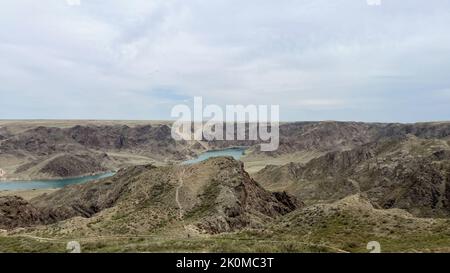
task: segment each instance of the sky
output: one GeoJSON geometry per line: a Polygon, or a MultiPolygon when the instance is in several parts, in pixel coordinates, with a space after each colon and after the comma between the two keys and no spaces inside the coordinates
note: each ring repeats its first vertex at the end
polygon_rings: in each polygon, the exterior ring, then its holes
{"type": "Polygon", "coordinates": [[[280,105],[280,119],[287,121],[320,120],[341,120],[393,122],[409,122],[450,120],[450,0],[381,0],[381,5],[368,5],[367,0],[137,0],[2,0],[0,4],[0,119],[129,119],[152,120],[171,119],[171,108],[178,104],[191,105],[195,96],[202,96],[205,104],[280,105]]]}

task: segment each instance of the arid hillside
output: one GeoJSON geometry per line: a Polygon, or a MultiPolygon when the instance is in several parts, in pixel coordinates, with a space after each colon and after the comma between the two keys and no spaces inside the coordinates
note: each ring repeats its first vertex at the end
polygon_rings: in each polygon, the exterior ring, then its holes
{"type": "Polygon", "coordinates": [[[335,201],[350,195],[364,192],[372,202],[381,208],[400,208],[405,209],[418,216],[450,216],[450,148],[448,140],[432,139],[423,139],[413,136],[402,138],[373,142],[350,150],[331,152],[310,161],[305,164],[291,163],[281,166],[268,166],[253,176],[265,187],[274,190],[285,190],[303,200],[314,202],[327,200],[335,201]]]}
{"type": "MultiPolygon", "coordinates": [[[[247,227],[262,227],[265,223],[290,212],[301,206],[301,202],[284,193],[270,193],[265,190],[248,175],[240,162],[225,157],[211,159],[196,165],[157,167],[151,165],[132,167],[121,170],[116,176],[90,183],[69,186],[55,192],[37,197],[28,202],[18,197],[0,197],[0,228],[6,229],[54,224],[65,226],[65,221],[75,217],[85,218],[84,224],[77,227],[77,232],[84,230],[92,234],[150,233],[179,224],[180,219],[199,233],[213,234],[240,230],[247,227]]],[[[60,232],[69,232],[64,229],[60,232]]]]}
{"type": "Polygon", "coordinates": [[[175,141],[171,136],[170,122],[94,121],[14,121],[0,121],[0,166],[6,173],[2,179],[29,179],[67,177],[90,174],[107,170],[116,170],[123,167],[146,164],[165,165],[191,158],[207,150],[239,146],[249,147],[243,160],[248,171],[254,173],[269,165],[283,165],[291,162],[304,163],[330,152],[350,150],[365,144],[387,140],[401,139],[409,135],[422,139],[448,139],[450,132],[450,123],[389,124],[346,122],[308,122],[284,123],[280,125],[280,148],[273,152],[261,152],[259,148],[260,141],[175,141]],[[73,159],[75,166],[67,166],[68,158],[73,159]]]}

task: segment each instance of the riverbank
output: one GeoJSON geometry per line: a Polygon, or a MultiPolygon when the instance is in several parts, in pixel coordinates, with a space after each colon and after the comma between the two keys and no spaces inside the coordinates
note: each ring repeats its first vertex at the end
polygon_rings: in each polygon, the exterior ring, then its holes
{"type": "MultiPolygon", "coordinates": [[[[109,172],[105,173],[101,173],[87,176],[66,178],[54,179],[25,180],[16,180],[0,181],[0,191],[18,191],[22,190],[25,191],[29,190],[50,189],[56,189],[64,187],[68,185],[84,183],[112,176],[116,173],[114,172],[109,172]]],[[[185,161],[180,163],[182,165],[186,165],[198,163],[213,157],[230,156],[238,160],[245,154],[247,147],[232,147],[227,149],[217,150],[213,150],[207,151],[201,154],[195,158],[190,160],[185,161]]]]}
{"type": "Polygon", "coordinates": [[[40,180],[24,181],[20,181],[0,182],[0,190],[11,190],[9,191],[18,190],[26,190],[49,189],[57,189],[62,188],[69,185],[85,183],[96,180],[113,176],[116,173],[112,172],[108,172],[110,173],[105,173],[97,175],[80,177],[74,178],[69,178],[53,180],[40,180]]]}
{"type": "Polygon", "coordinates": [[[95,172],[88,174],[82,175],[82,176],[60,177],[43,176],[39,177],[29,178],[1,178],[0,181],[0,185],[3,183],[27,183],[35,181],[44,182],[51,182],[63,180],[76,179],[82,179],[96,176],[100,176],[112,173],[116,173],[118,171],[116,170],[114,171],[110,170],[112,171],[100,172],[95,172]]]}
{"type": "Polygon", "coordinates": [[[230,156],[237,160],[240,160],[241,158],[245,153],[245,151],[249,148],[247,147],[232,147],[230,148],[222,149],[210,150],[203,153],[199,155],[195,158],[181,162],[180,164],[183,165],[188,165],[198,163],[206,160],[213,157],[230,156]]]}

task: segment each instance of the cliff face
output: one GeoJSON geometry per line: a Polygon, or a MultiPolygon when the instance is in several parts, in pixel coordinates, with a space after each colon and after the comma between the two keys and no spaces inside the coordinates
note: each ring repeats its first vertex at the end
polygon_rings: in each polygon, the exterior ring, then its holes
{"type": "Polygon", "coordinates": [[[195,155],[194,151],[189,148],[186,142],[177,142],[172,139],[170,126],[164,125],[139,125],[131,127],[124,125],[79,125],[72,127],[51,127],[41,126],[29,128],[25,130],[13,130],[15,133],[9,133],[5,128],[0,141],[0,161],[9,170],[7,179],[28,179],[53,178],[88,175],[94,172],[100,172],[117,169],[122,167],[174,160],[181,160],[186,159],[188,155],[195,155]]]}
{"type": "MultiPolygon", "coordinates": [[[[0,128],[0,136],[3,140],[0,144],[0,150],[4,153],[22,153],[27,152],[37,155],[46,155],[60,152],[86,149],[103,150],[139,150],[173,157],[177,150],[176,145],[186,146],[186,142],[177,142],[171,138],[171,128],[167,125],[139,125],[131,127],[124,125],[87,125],[83,126],[78,125],[70,128],[63,128],[47,126],[41,126],[11,134],[7,128],[0,128]]],[[[326,122],[308,122],[284,123],[280,125],[280,148],[273,155],[311,149],[316,149],[327,151],[347,149],[383,139],[396,139],[411,135],[424,139],[442,139],[450,137],[450,123],[389,124],[378,123],[338,122],[330,121],[326,122]]],[[[213,148],[236,146],[255,146],[259,141],[243,140],[245,141],[212,141],[206,144],[213,148]]]]}
{"type": "Polygon", "coordinates": [[[126,150],[141,149],[143,152],[154,153],[166,156],[171,156],[173,155],[165,152],[173,149],[175,154],[176,141],[172,139],[170,127],[166,125],[152,126],[138,126],[132,127],[115,125],[117,126],[77,126],[69,128],[46,127],[42,126],[30,129],[8,137],[0,145],[0,149],[3,153],[20,154],[47,155],[64,152],[81,151],[85,151],[89,149],[98,150],[126,150]]]}

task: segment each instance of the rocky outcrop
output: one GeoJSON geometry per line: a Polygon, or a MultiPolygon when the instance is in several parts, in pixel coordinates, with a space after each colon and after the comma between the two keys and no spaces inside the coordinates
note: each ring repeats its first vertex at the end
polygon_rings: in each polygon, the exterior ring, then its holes
{"type": "Polygon", "coordinates": [[[135,177],[156,167],[149,165],[147,166],[139,166],[121,170],[113,177],[84,184],[71,185],[51,194],[45,194],[36,198],[31,200],[31,203],[38,208],[49,218],[54,222],[71,218],[77,216],[86,217],[90,217],[100,212],[105,209],[115,206],[120,198],[124,198],[126,193],[130,191],[129,186],[134,182],[136,183],[135,177]]]}
{"type": "MultiPolygon", "coordinates": [[[[125,158],[130,155],[144,156],[159,161],[183,160],[207,149],[217,149],[235,146],[246,146],[251,147],[247,152],[256,156],[277,157],[294,153],[308,152],[318,156],[326,153],[350,150],[369,143],[405,138],[412,135],[422,139],[445,139],[450,137],[450,123],[391,124],[323,121],[325,122],[306,122],[286,123],[280,124],[280,144],[278,150],[271,152],[261,152],[258,147],[260,140],[203,141],[201,144],[197,142],[176,141],[172,138],[170,126],[164,124],[158,125],[138,125],[134,126],[120,125],[79,125],[72,127],[61,127],[41,126],[25,130],[14,130],[14,135],[5,127],[0,128],[0,154],[20,159],[22,166],[15,174],[20,175],[24,167],[31,168],[38,162],[42,162],[60,154],[69,154],[122,153],[125,158]]],[[[91,164],[88,160],[85,164],[91,164]]]]}
{"type": "Polygon", "coordinates": [[[450,208],[450,150],[445,141],[433,140],[425,140],[412,137],[396,140],[382,141],[361,146],[349,151],[332,152],[311,161],[306,164],[293,164],[267,167],[256,174],[255,178],[268,188],[284,189],[276,185],[280,184],[290,193],[295,195],[303,200],[337,200],[353,194],[364,192],[372,202],[382,208],[399,208],[407,210],[418,216],[450,216],[450,208]],[[278,181],[275,174],[279,174],[278,181]]]}
{"type": "Polygon", "coordinates": [[[203,230],[209,233],[216,233],[227,232],[241,229],[245,227],[260,227],[260,225],[269,219],[273,219],[290,212],[301,206],[303,204],[285,193],[271,193],[266,191],[254,180],[245,171],[241,163],[230,158],[211,159],[199,165],[216,171],[217,175],[213,176],[211,183],[205,185],[204,191],[202,191],[197,195],[200,200],[188,212],[189,217],[196,219],[201,217],[197,225],[203,230]]]}
{"type": "Polygon", "coordinates": [[[7,230],[15,228],[43,224],[47,222],[41,211],[23,199],[19,197],[13,196],[5,196],[0,198],[0,229],[7,229],[7,230]]]}
{"type": "MultiPolygon", "coordinates": [[[[450,136],[450,123],[446,122],[438,123],[420,123],[410,124],[388,123],[371,123],[349,122],[324,121],[322,122],[303,122],[285,123],[280,125],[280,147],[276,151],[264,154],[272,156],[277,156],[294,152],[311,151],[328,152],[350,150],[365,144],[388,140],[396,140],[403,139],[408,136],[413,136],[423,139],[448,139],[450,136]]],[[[257,149],[255,153],[260,153],[257,149]]]]}
{"type": "MultiPolygon", "coordinates": [[[[83,126],[79,125],[69,128],[46,127],[41,126],[14,134],[9,133],[7,128],[0,128],[0,134],[4,140],[0,145],[0,150],[11,153],[19,151],[28,152],[38,155],[46,155],[60,152],[84,149],[107,150],[143,150],[167,156],[172,156],[178,152],[177,145],[183,145],[187,143],[174,141],[171,136],[171,128],[167,125],[139,125],[131,127],[124,125],[107,125],[101,126],[87,125],[83,126]]],[[[450,123],[428,123],[406,124],[369,123],[324,121],[322,122],[306,122],[286,123],[280,124],[280,147],[273,155],[288,153],[295,151],[312,150],[331,151],[336,150],[347,150],[368,143],[385,139],[398,139],[410,135],[425,139],[442,139],[450,137],[450,123]]],[[[207,143],[212,148],[223,148],[233,146],[250,146],[257,145],[260,141],[247,140],[239,141],[212,141],[207,143]]]]}
{"type": "MultiPolygon", "coordinates": [[[[23,219],[16,223],[10,222],[5,227],[27,226],[43,223],[52,223],[78,216],[88,218],[98,215],[102,215],[106,210],[112,208],[117,216],[111,216],[105,226],[113,227],[119,223],[115,219],[121,218],[120,223],[132,222],[136,225],[151,226],[162,219],[158,225],[167,225],[174,221],[178,221],[181,214],[185,223],[190,223],[203,232],[210,233],[218,233],[239,230],[246,227],[260,227],[265,223],[294,210],[303,205],[297,199],[285,193],[271,193],[265,190],[245,172],[242,163],[230,158],[214,158],[198,164],[189,166],[179,166],[157,167],[151,165],[133,167],[121,170],[113,177],[88,183],[69,186],[50,194],[46,194],[33,199],[28,203],[22,200],[13,206],[26,208],[34,213],[23,214],[23,219]],[[133,221],[125,221],[123,217],[137,219],[133,221]]],[[[0,222],[7,222],[7,219],[0,219],[0,222]]]]}
{"type": "Polygon", "coordinates": [[[15,177],[24,179],[33,178],[62,177],[87,175],[93,172],[98,172],[132,165],[133,159],[141,160],[147,158],[149,162],[159,161],[182,160],[195,154],[184,141],[176,142],[171,135],[171,128],[166,125],[139,125],[131,127],[124,125],[108,125],[100,126],[89,125],[83,126],[79,125],[72,127],[47,127],[41,126],[18,132],[14,134],[5,133],[0,143],[0,156],[12,159],[15,177]],[[104,154],[113,154],[116,158],[104,158],[104,154]],[[16,161],[21,162],[18,168],[16,161]]]}
{"type": "Polygon", "coordinates": [[[97,155],[82,154],[80,155],[62,155],[55,158],[49,161],[41,170],[41,172],[49,175],[55,177],[72,177],[81,176],[85,174],[103,172],[107,171],[107,168],[103,167],[102,163],[109,159],[107,154],[97,155]]]}
{"type": "Polygon", "coordinates": [[[6,153],[13,153],[18,151],[31,153],[34,155],[48,155],[62,152],[79,151],[90,149],[101,150],[140,149],[154,153],[171,156],[172,155],[163,153],[168,150],[173,149],[176,144],[171,135],[171,129],[167,125],[153,126],[138,126],[132,127],[115,125],[117,126],[77,126],[70,128],[42,127],[42,126],[22,132],[6,139],[0,144],[0,148],[6,153]],[[165,149],[155,149],[158,147],[165,147],[165,149]]]}

